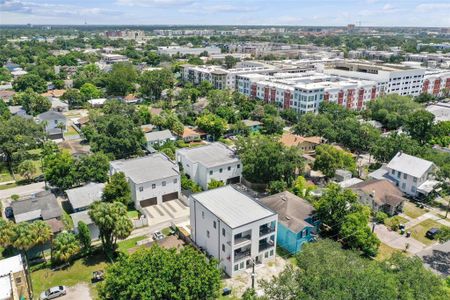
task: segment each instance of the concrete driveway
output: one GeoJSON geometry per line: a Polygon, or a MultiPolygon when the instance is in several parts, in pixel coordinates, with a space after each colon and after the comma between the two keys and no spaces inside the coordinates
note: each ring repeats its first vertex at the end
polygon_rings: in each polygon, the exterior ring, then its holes
{"type": "Polygon", "coordinates": [[[405,250],[407,244],[409,244],[408,252],[412,254],[416,254],[426,248],[426,245],[416,240],[411,237],[407,238],[403,235],[401,235],[396,232],[389,230],[386,226],[382,225],[377,225],[375,228],[375,232],[381,242],[393,248],[401,250],[405,250]]]}
{"type": "Polygon", "coordinates": [[[92,300],[92,298],[90,294],[90,290],[88,284],[84,283],[81,283],[74,286],[68,287],[67,288],[67,294],[57,299],[66,300],[92,300]]]}

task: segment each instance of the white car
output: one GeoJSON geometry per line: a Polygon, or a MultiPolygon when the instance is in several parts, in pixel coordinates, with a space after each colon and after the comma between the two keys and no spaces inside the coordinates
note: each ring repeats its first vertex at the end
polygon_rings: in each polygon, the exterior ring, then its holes
{"type": "Polygon", "coordinates": [[[57,287],[53,287],[45,291],[40,294],[40,299],[43,300],[47,300],[56,298],[61,296],[66,295],[67,291],[65,286],[55,286],[57,287]]]}

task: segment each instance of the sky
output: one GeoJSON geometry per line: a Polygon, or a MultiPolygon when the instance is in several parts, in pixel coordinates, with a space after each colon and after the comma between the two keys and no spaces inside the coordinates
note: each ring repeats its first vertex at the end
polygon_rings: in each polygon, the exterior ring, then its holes
{"type": "Polygon", "coordinates": [[[450,27],[450,0],[392,0],[388,1],[374,0],[229,0],[222,1],[216,0],[0,0],[0,24],[84,24],[143,25],[286,25],[313,26],[341,26],[352,23],[364,26],[412,26],[435,27],[450,27]]]}

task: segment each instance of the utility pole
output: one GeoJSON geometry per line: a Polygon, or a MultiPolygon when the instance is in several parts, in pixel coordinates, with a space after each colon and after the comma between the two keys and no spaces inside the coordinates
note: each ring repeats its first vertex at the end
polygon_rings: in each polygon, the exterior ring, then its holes
{"type": "Polygon", "coordinates": [[[447,206],[446,210],[445,219],[447,218],[450,206],[450,196],[448,196],[447,199],[447,206]]]}
{"type": "Polygon", "coordinates": [[[251,276],[252,280],[252,287],[253,291],[255,287],[255,275],[256,277],[255,270],[255,261],[256,260],[252,259],[252,272],[251,276]]]}

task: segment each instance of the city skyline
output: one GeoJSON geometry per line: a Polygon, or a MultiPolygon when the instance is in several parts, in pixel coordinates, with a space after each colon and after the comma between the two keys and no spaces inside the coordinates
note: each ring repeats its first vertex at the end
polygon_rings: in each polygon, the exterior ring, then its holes
{"type": "Polygon", "coordinates": [[[238,25],[274,25],[307,26],[343,26],[350,23],[365,26],[385,26],[450,27],[450,21],[448,15],[450,8],[450,4],[443,1],[429,2],[422,0],[403,0],[391,1],[369,0],[346,0],[336,1],[330,0],[308,1],[301,0],[261,1],[256,0],[228,1],[204,0],[104,0],[92,1],[80,0],[74,5],[72,1],[64,0],[47,0],[39,2],[16,0],[0,0],[0,24],[63,24],[74,25],[87,23],[93,25],[238,25]]]}

